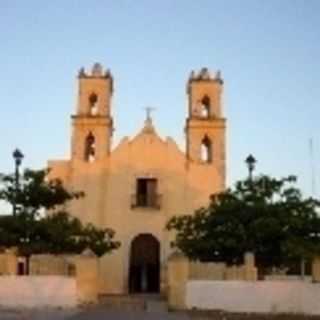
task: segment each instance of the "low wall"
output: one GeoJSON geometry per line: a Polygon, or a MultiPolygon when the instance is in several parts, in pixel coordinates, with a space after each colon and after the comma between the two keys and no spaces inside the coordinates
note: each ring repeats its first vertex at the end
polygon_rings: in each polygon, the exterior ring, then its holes
{"type": "Polygon", "coordinates": [[[265,277],[264,275],[264,280],[269,281],[302,281],[311,282],[313,281],[312,276],[303,276],[303,277],[300,275],[266,275],[265,277]]]}
{"type": "Polygon", "coordinates": [[[77,304],[77,292],[76,281],[74,278],[61,276],[0,276],[0,306],[11,307],[43,307],[47,306],[54,307],[75,307],[77,304]]]}
{"type": "Polygon", "coordinates": [[[30,259],[30,265],[29,267],[30,271],[30,275],[52,275],[69,276],[75,274],[74,267],[75,262],[77,255],[63,255],[41,254],[36,255],[32,255],[30,259]]]}
{"type": "Polygon", "coordinates": [[[169,307],[173,309],[186,309],[186,286],[188,282],[192,280],[197,281],[205,280],[206,281],[216,281],[225,280],[232,281],[236,280],[251,281],[257,281],[257,270],[255,266],[254,257],[253,253],[246,253],[244,257],[244,264],[239,266],[228,266],[224,263],[206,263],[189,261],[184,255],[178,252],[174,252],[168,260],[168,297],[169,307]]]}
{"type": "Polygon", "coordinates": [[[224,263],[209,263],[193,262],[189,262],[189,274],[188,278],[191,280],[211,280],[215,281],[224,280],[256,280],[257,276],[257,272],[253,264],[252,269],[249,265],[249,269],[246,265],[241,265],[237,266],[237,265],[228,266],[224,263]]]}
{"type": "Polygon", "coordinates": [[[189,309],[195,308],[200,309],[218,309],[232,312],[283,313],[299,313],[320,315],[320,284],[316,284],[300,281],[254,281],[250,282],[246,281],[211,281],[189,280],[186,285],[186,308],[189,309]]]}

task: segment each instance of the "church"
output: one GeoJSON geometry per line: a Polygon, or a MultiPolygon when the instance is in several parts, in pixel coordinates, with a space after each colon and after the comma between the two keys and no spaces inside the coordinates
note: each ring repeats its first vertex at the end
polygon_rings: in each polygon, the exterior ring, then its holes
{"type": "Polygon", "coordinates": [[[175,215],[192,213],[197,209],[208,204],[209,196],[224,189],[226,178],[226,144],[225,140],[226,120],[223,115],[222,101],[223,81],[219,71],[212,75],[207,68],[191,73],[187,81],[187,107],[185,127],[186,150],[181,150],[172,138],[162,138],[158,134],[149,112],[140,131],[132,138],[124,137],[116,147],[112,145],[114,126],[112,114],[112,101],[114,90],[114,79],[110,71],[96,63],[90,71],[80,69],[78,76],[77,108],[71,118],[72,134],[70,146],[71,155],[69,160],[52,160],[48,162],[51,176],[62,180],[67,189],[84,192],[86,197],[70,202],[65,209],[85,223],[91,223],[102,228],[112,228],[115,232],[115,239],[121,242],[120,248],[99,258],[99,282],[101,294],[117,294],[163,292],[166,290],[166,270],[167,260],[173,249],[169,246],[173,236],[165,227],[168,220],[175,215]]]}

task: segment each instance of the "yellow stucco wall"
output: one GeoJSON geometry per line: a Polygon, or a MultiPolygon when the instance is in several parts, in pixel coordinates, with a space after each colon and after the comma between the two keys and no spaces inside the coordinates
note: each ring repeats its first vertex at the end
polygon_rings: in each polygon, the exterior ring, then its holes
{"type": "MultiPolygon", "coordinates": [[[[199,143],[197,139],[207,133],[217,141],[214,158],[210,164],[188,158],[186,154],[179,149],[174,140],[170,138],[162,139],[157,133],[152,123],[151,119],[147,119],[143,128],[134,138],[124,138],[112,152],[103,154],[100,147],[107,145],[101,136],[101,127],[97,128],[94,121],[89,122],[89,128],[73,122],[72,158],[68,161],[49,161],[48,165],[51,169],[51,177],[60,177],[68,188],[80,191],[84,191],[85,195],[83,199],[72,201],[67,209],[85,223],[91,222],[100,227],[110,227],[116,232],[116,239],[121,242],[121,247],[111,254],[103,257],[99,260],[100,290],[104,293],[125,293],[128,289],[128,278],[130,247],[132,241],[137,235],[148,233],[157,238],[160,243],[160,249],[161,271],[166,269],[167,258],[170,254],[170,240],[172,236],[164,229],[169,218],[175,215],[192,213],[196,209],[207,204],[210,195],[224,189],[225,185],[225,120],[209,119],[207,121],[195,120],[198,129],[189,133],[188,138],[192,143],[192,148],[199,143]],[[158,192],[161,196],[161,204],[160,209],[145,208],[131,208],[131,197],[136,191],[136,178],[156,178],[158,182],[158,192]],[[74,137],[83,137],[83,130],[98,131],[97,150],[97,158],[93,163],[85,162],[80,156],[83,152],[77,152],[77,144],[81,149],[83,141],[74,141],[74,137]],[[209,130],[206,122],[210,123],[209,130]]],[[[204,80],[205,89],[201,90],[205,92],[207,85],[215,102],[219,99],[211,92],[218,86],[214,81],[211,86],[204,80]]],[[[106,126],[106,139],[111,140],[107,134],[110,127],[106,126]]],[[[165,282],[166,276],[162,272],[161,277],[165,282]]],[[[84,110],[84,107],[78,106],[78,110],[84,110]]],[[[217,110],[221,114],[221,105],[217,110]]],[[[110,91],[106,96],[111,97],[110,91]]],[[[104,100],[104,104],[110,104],[104,100]]],[[[219,86],[219,96],[221,89],[219,86]]]]}
{"type": "Polygon", "coordinates": [[[17,263],[18,265],[17,250],[14,248],[10,248],[12,249],[6,249],[5,252],[1,253],[0,254],[0,276],[3,275],[16,275],[17,273],[17,263]]]}

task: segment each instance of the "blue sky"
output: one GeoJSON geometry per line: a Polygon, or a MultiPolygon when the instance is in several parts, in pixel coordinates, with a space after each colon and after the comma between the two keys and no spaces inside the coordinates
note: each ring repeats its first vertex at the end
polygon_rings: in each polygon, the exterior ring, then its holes
{"type": "Polygon", "coordinates": [[[224,80],[224,113],[228,120],[227,139],[228,185],[247,174],[244,159],[251,152],[258,160],[257,172],[282,176],[295,173],[299,178],[299,184],[307,196],[311,193],[311,178],[309,140],[313,137],[316,187],[316,196],[320,193],[319,169],[318,165],[320,150],[319,138],[320,36],[320,1],[316,0],[253,0],[215,1],[211,0],[113,1],[36,1],[0,0],[0,86],[1,106],[0,129],[0,171],[7,172],[13,168],[12,150],[18,146],[25,154],[24,166],[43,167],[48,159],[68,158],[70,147],[70,115],[75,111],[77,87],[76,79],[77,71],[81,66],[90,67],[96,60],[112,70],[115,80],[115,92],[113,102],[113,114],[116,128],[115,143],[124,135],[134,135],[142,125],[145,115],[144,106],[156,106],[153,117],[160,135],[174,137],[180,145],[184,145],[183,131],[187,108],[186,81],[190,71],[205,66],[213,70],[221,69],[224,80]]]}

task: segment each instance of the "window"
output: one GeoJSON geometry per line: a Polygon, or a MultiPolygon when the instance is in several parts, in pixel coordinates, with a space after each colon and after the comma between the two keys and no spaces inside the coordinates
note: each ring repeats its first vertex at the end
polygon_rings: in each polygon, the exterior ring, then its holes
{"type": "Polygon", "coordinates": [[[210,116],[210,99],[206,94],[201,101],[200,114],[202,118],[209,118],[210,116]]]}
{"type": "Polygon", "coordinates": [[[94,93],[92,93],[89,97],[89,111],[90,115],[97,115],[98,111],[98,96],[94,93]]]}
{"type": "Polygon", "coordinates": [[[202,162],[208,163],[212,162],[212,144],[210,139],[207,135],[202,139],[201,146],[201,151],[200,157],[202,162]]]}
{"type": "Polygon", "coordinates": [[[132,202],[132,207],[139,207],[160,208],[160,204],[159,201],[160,197],[157,193],[157,189],[158,183],[157,179],[153,178],[138,178],[136,182],[136,193],[133,197],[132,202]]]}
{"type": "Polygon", "coordinates": [[[87,137],[85,143],[85,156],[84,154],[85,161],[91,162],[95,161],[96,150],[95,143],[95,138],[91,132],[90,132],[87,137]]]}

